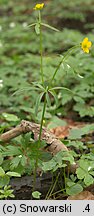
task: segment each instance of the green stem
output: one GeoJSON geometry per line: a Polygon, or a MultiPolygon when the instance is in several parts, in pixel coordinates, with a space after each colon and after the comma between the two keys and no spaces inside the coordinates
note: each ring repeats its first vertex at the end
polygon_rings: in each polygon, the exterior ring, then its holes
{"type": "Polygon", "coordinates": [[[51,84],[52,82],[53,81],[55,77],[57,72],[59,69],[61,65],[67,58],[70,54],[72,54],[77,47],[80,47],[80,45],[75,45],[75,46],[69,49],[59,63],[55,71],[51,80],[51,84]]]}
{"type": "Polygon", "coordinates": [[[41,73],[42,85],[44,83],[43,72],[43,54],[42,41],[42,35],[41,22],[41,13],[39,9],[39,18],[40,32],[40,69],[41,73]]]}
{"type": "MultiPolygon", "coordinates": [[[[44,104],[43,108],[41,122],[39,134],[38,146],[36,159],[35,164],[34,175],[33,190],[34,191],[35,190],[36,182],[36,177],[38,164],[39,154],[39,152],[41,141],[42,128],[43,124],[44,117],[46,106],[46,94],[45,97],[44,104]]],[[[41,13],[39,9],[39,20],[40,34],[39,33],[40,37],[40,70],[41,74],[42,84],[44,85],[43,70],[43,55],[42,40],[42,36],[41,21],[41,13]]]]}
{"type": "Polygon", "coordinates": [[[41,141],[42,129],[45,112],[46,106],[46,93],[45,95],[44,104],[43,108],[41,121],[39,134],[38,145],[37,151],[37,155],[35,163],[34,177],[33,186],[33,192],[35,190],[36,180],[36,176],[38,164],[39,154],[39,152],[41,141]]]}
{"type": "MultiPolygon", "coordinates": [[[[48,192],[47,193],[45,198],[46,201],[49,196],[50,192],[52,190],[53,187],[53,184],[54,184],[54,179],[53,179],[53,175],[52,175],[52,182],[51,182],[51,186],[49,188],[48,192]]],[[[52,173],[53,174],[53,173],[52,173]]]]}
{"type": "Polygon", "coordinates": [[[60,190],[53,193],[52,196],[56,195],[57,193],[64,192],[66,190],[64,189],[60,189],[60,190]]]}
{"type": "Polygon", "coordinates": [[[64,169],[64,173],[63,171],[64,176],[64,180],[65,188],[66,190],[66,177],[65,166],[64,169]]]}
{"type": "Polygon", "coordinates": [[[47,195],[49,196],[45,198],[48,199],[51,197],[51,196],[56,185],[60,174],[59,172],[54,183],[51,191],[49,195],[47,195]]]}

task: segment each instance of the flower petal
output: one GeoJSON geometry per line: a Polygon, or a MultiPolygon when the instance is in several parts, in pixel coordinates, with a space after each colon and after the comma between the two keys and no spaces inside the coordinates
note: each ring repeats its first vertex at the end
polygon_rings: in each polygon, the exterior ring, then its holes
{"type": "Polygon", "coordinates": [[[90,42],[88,42],[88,47],[89,49],[92,45],[92,43],[90,42]]]}
{"type": "Polygon", "coordinates": [[[90,49],[92,45],[91,41],[88,40],[88,37],[84,38],[84,39],[81,44],[81,47],[85,53],[89,53],[89,49],[90,49]]]}
{"type": "Polygon", "coordinates": [[[36,4],[34,8],[32,9],[36,10],[40,10],[44,7],[44,3],[40,3],[42,4],[36,4]]]}
{"type": "Polygon", "coordinates": [[[84,52],[89,53],[89,49],[88,48],[84,48],[84,52]]]}

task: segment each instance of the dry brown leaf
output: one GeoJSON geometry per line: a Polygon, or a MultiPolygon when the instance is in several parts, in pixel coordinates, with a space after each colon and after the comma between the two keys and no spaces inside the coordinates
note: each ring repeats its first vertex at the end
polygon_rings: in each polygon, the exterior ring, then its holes
{"type": "Polygon", "coordinates": [[[70,196],[66,199],[68,200],[94,200],[94,196],[91,192],[87,191],[84,191],[76,195],[70,196]]]}
{"type": "Polygon", "coordinates": [[[56,137],[60,139],[65,139],[63,138],[68,137],[70,129],[76,128],[80,128],[84,126],[86,124],[82,122],[74,122],[73,120],[69,119],[65,119],[63,120],[67,122],[67,125],[65,126],[60,126],[50,129],[50,133],[51,131],[56,137]]]}

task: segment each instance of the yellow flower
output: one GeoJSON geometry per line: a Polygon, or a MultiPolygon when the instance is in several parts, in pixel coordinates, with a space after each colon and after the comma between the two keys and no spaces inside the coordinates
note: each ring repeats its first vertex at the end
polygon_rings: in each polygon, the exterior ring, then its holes
{"type": "Polygon", "coordinates": [[[34,8],[32,9],[36,10],[40,10],[44,7],[44,3],[40,3],[42,4],[36,4],[34,8]]]}
{"type": "Polygon", "coordinates": [[[85,53],[89,53],[89,49],[91,48],[92,44],[88,39],[87,37],[85,38],[84,39],[81,44],[81,47],[85,53]]]}

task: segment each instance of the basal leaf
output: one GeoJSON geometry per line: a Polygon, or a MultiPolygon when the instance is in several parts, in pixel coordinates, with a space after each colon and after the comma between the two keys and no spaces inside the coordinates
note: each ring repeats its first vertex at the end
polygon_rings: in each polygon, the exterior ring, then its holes
{"type": "Polygon", "coordinates": [[[5,174],[12,177],[21,177],[21,175],[19,173],[15,172],[10,172],[10,171],[5,174]]]}
{"type": "Polygon", "coordinates": [[[66,193],[69,195],[75,195],[81,192],[82,190],[83,192],[83,187],[79,184],[78,183],[70,187],[67,187],[66,189],[66,193]]]}
{"type": "Polygon", "coordinates": [[[32,196],[37,199],[40,199],[41,193],[38,191],[34,191],[33,193],[32,191],[32,196]]]}
{"type": "Polygon", "coordinates": [[[84,182],[86,185],[87,186],[88,186],[94,183],[94,176],[93,178],[90,174],[86,174],[88,175],[85,175],[84,182]]]}
{"type": "Polygon", "coordinates": [[[86,170],[83,169],[79,167],[80,168],[77,168],[76,172],[78,179],[84,179],[84,178],[86,174],[86,170]]]}
{"type": "Polygon", "coordinates": [[[0,168],[0,175],[2,178],[5,174],[5,172],[1,166],[0,168]]]}
{"type": "Polygon", "coordinates": [[[7,113],[2,113],[2,115],[7,121],[12,122],[10,121],[15,122],[19,121],[19,119],[16,115],[7,113]]]}

